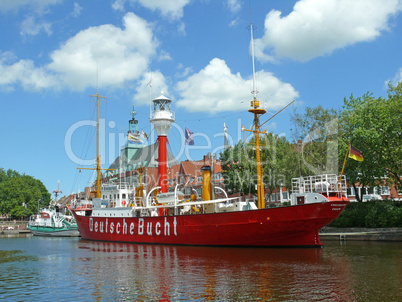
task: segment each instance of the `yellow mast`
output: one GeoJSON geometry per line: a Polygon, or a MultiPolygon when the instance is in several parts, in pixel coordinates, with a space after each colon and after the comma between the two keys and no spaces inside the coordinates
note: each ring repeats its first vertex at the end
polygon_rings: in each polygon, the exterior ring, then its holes
{"type": "Polygon", "coordinates": [[[250,22],[251,40],[252,59],[253,77],[253,92],[252,90],[253,97],[253,101],[251,101],[251,107],[248,111],[254,114],[254,130],[245,129],[243,125],[241,130],[246,131],[253,132],[255,137],[256,151],[257,178],[258,205],[258,208],[261,209],[265,208],[265,192],[263,180],[263,176],[261,159],[259,135],[262,134],[266,134],[266,129],[263,133],[258,130],[260,129],[259,118],[258,116],[266,113],[266,110],[264,108],[260,108],[260,102],[256,98],[258,92],[255,86],[255,71],[254,56],[253,33],[253,24],[250,22]]]}
{"type": "Polygon", "coordinates": [[[243,131],[253,132],[255,137],[256,153],[257,178],[257,182],[258,204],[258,208],[261,209],[265,208],[265,192],[263,180],[262,162],[261,161],[260,147],[259,134],[267,134],[265,129],[263,133],[259,131],[260,128],[258,115],[266,113],[266,111],[264,108],[260,108],[260,102],[254,98],[251,102],[251,107],[248,111],[254,114],[254,123],[253,121],[254,130],[246,129],[242,126],[243,131]]]}
{"type": "Polygon", "coordinates": [[[96,131],[96,140],[97,144],[96,149],[96,167],[94,168],[77,168],[79,169],[96,170],[97,172],[96,186],[96,190],[91,192],[92,193],[96,193],[96,198],[101,198],[101,193],[100,189],[101,185],[101,178],[100,176],[101,170],[116,170],[114,169],[101,169],[101,164],[99,152],[99,106],[103,100],[107,98],[99,95],[97,91],[95,95],[90,95],[95,101],[96,102],[97,110],[96,131]]]}

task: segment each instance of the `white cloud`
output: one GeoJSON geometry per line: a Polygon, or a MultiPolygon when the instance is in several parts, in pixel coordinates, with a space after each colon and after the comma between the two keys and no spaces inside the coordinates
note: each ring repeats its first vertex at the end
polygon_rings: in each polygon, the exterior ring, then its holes
{"type": "Polygon", "coordinates": [[[265,20],[265,33],[263,37],[255,40],[255,53],[257,58],[262,61],[273,60],[273,57],[285,57],[301,61],[306,61],[316,57],[331,54],[334,50],[365,41],[371,41],[378,37],[382,31],[389,29],[388,23],[390,18],[401,10],[401,0],[328,0],[324,1],[316,0],[300,0],[294,6],[293,10],[289,15],[281,17],[281,11],[273,10],[268,13],[265,20]]]}
{"type": "MultiPolygon", "coordinates": [[[[124,29],[109,24],[93,27],[81,31],[61,45],[59,49],[52,52],[50,56],[52,60],[48,65],[36,67],[32,60],[19,60],[10,52],[0,53],[0,87],[8,90],[13,89],[15,85],[21,84],[27,90],[38,90],[46,88],[62,89],[67,88],[77,91],[81,91],[88,87],[95,87],[97,72],[99,76],[99,84],[105,87],[120,87],[127,82],[138,80],[148,68],[150,60],[156,53],[159,42],[154,38],[153,33],[148,23],[132,13],[127,13],[123,19],[124,29]]],[[[168,54],[164,53],[166,59],[168,54]]]]}
{"type": "Polygon", "coordinates": [[[183,7],[190,3],[190,0],[176,0],[172,1],[160,0],[136,0],[131,2],[137,2],[143,6],[153,11],[159,11],[162,16],[176,20],[176,19],[180,19],[183,15],[183,7]]]}
{"type": "Polygon", "coordinates": [[[399,69],[395,75],[394,76],[392,80],[389,79],[384,82],[384,85],[385,89],[388,89],[388,84],[390,83],[395,86],[400,82],[402,81],[402,68],[399,68],[399,69]]]}
{"type": "Polygon", "coordinates": [[[158,46],[158,42],[153,36],[152,30],[145,21],[132,13],[127,13],[123,19],[124,29],[111,25],[103,25],[96,27],[91,27],[82,31],[64,43],[61,48],[55,51],[51,55],[52,61],[47,67],[52,71],[62,75],[64,84],[75,90],[82,90],[88,86],[92,86],[98,69],[100,83],[105,86],[112,86],[121,85],[127,81],[138,79],[148,67],[150,58],[155,54],[155,50],[158,46]]]}
{"type": "Polygon", "coordinates": [[[184,78],[188,76],[189,74],[193,72],[191,67],[188,67],[184,68],[182,64],[179,64],[177,68],[179,69],[179,72],[174,75],[178,78],[184,78]]]}
{"type": "Polygon", "coordinates": [[[158,61],[171,61],[172,59],[169,53],[164,50],[161,50],[158,57],[158,61]]]}
{"type": "Polygon", "coordinates": [[[112,9],[113,9],[117,11],[124,11],[124,5],[126,1],[124,0],[117,0],[113,1],[112,5],[112,9]]]}
{"type": "Polygon", "coordinates": [[[36,68],[32,60],[22,60],[16,61],[16,57],[10,52],[0,53],[0,87],[6,90],[14,90],[15,85],[21,85],[26,90],[33,90],[38,91],[42,89],[57,87],[56,77],[48,73],[45,68],[36,68]]]}
{"type": "Polygon", "coordinates": [[[25,9],[27,8],[31,9],[35,11],[41,11],[45,9],[47,7],[51,5],[57,4],[62,2],[62,0],[4,0],[0,1],[0,12],[1,12],[5,13],[10,11],[15,12],[16,12],[21,9],[25,9]]]}
{"type": "Polygon", "coordinates": [[[136,92],[133,97],[134,104],[143,105],[150,104],[151,100],[158,96],[163,92],[165,96],[169,95],[168,87],[166,83],[166,80],[162,73],[158,70],[153,71],[151,76],[151,72],[147,72],[143,73],[142,78],[138,81],[138,85],[136,89],[136,92]]]}
{"type": "Polygon", "coordinates": [[[77,2],[74,2],[74,7],[73,14],[72,12],[73,17],[77,17],[81,14],[82,8],[77,2]]]}
{"type": "Polygon", "coordinates": [[[28,16],[21,24],[20,34],[23,36],[30,35],[30,36],[34,36],[38,34],[42,31],[46,32],[48,36],[52,34],[51,25],[50,23],[37,21],[34,16],[28,16]]]}
{"type": "Polygon", "coordinates": [[[239,18],[238,16],[237,18],[233,20],[229,23],[229,27],[236,27],[234,26],[238,25],[240,19],[239,18]]]}
{"type": "Polygon", "coordinates": [[[229,10],[233,13],[237,13],[241,8],[241,4],[239,0],[227,0],[227,4],[229,8],[229,10]]]}
{"type": "MultiPolygon", "coordinates": [[[[252,99],[251,91],[252,85],[252,78],[243,79],[239,73],[233,74],[223,60],[214,57],[208,65],[198,73],[191,76],[184,81],[179,82],[175,87],[182,97],[176,102],[176,106],[185,108],[188,112],[208,112],[215,113],[223,111],[234,111],[247,109],[249,105],[248,101],[252,99]]],[[[298,93],[290,84],[282,82],[273,76],[273,74],[262,70],[256,73],[258,83],[265,83],[259,90],[259,100],[267,99],[266,105],[271,109],[276,109],[281,108],[292,100],[298,97],[298,93]]]]}
{"type": "Polygon", "coordinates": [[[177,31],[182,35],[185,36],[186,34],[186,28],[184,23],[182,22],[180,22],[177,27],[177,31]]]}

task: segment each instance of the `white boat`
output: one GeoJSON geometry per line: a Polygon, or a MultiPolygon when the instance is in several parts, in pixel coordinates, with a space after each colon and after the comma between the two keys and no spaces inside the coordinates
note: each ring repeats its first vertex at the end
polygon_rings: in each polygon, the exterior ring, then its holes
{"type": "Polygon", "coordinates": [[[33,235],[38,236],[65,237],[78,237],[79,233],[77,225],[75,219],[71,216],[65,215],[59,212],[59,208],[57,206],[52,209],[48,209],[44,208],[39,211],[39,214],[33,215],[30,218],[27,228],[31,231],[33,235]]]}

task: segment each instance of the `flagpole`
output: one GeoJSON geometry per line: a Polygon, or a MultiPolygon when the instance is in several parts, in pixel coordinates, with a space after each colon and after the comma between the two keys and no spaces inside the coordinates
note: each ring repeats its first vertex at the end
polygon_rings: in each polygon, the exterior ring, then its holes
{"type": "Polygon", "coordinates": [[[343,174],[345,166],[347,159],[351,144],[351,142],[349,142],[347,150],[343,164],[342,170],[340,176],[339,181],[339,185],[341,182],[341,181],[343,174]]]}

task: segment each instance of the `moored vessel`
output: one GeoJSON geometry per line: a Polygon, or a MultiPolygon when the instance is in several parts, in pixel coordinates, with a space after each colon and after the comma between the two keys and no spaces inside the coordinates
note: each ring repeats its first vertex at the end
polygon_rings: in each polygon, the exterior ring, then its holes
{"type": "Polygon", "coordinates": [[[78,227],[76,223],[74,217],[62,214],[57,206],[52,209],[44,208],[40,210],[38,214],[31,216],[27,226],[34,236],[64,237],[78,237],[79,235],[78,227]]]}
{"type": "MultiPolygon", "coordinates": [[[[274,208],[265,208],[261,168],[257,188],[262,191],[258,195],[258,204],[242,201],[238,198],[213,198],[214,187],[213,176],[213,167],[207,164],[201,169],[203,181],[202,195],[197,198],[193,195],[191,200],[184,200],[178,184],[173,192],[166,192],[166,170],[158,168],[159,172],[158,185],[147,192],[141,182],[136,186],[123,183],[105,183],[96,188],[98,198],[93,198],[91,206],[87,206],[80,214],[78,210],[71,209],[77,222],[81,238],[91,240],[137,243],[188,245],[219,246],[302,247],[318,247],[322,245],[318,233],[321,228],[337,218],[348,203],[346,196],[346,178],[328,174],[295,178],[292,182],[292,200],[290,205],[274,208]]],[[[170,115],[170,101],[165,97],[159,97],[153,100],[155,109],[153,120],[158,120],[159,111],[163,111],[162,119],[170,115]]],[[[262,110],[258,102],[254,99],[250,110],[254,115],[262,110]]],[[[255,119],[255,129],[258,129],[258,114],[255,119]]],[[[158,136],[159,148],[164,148],[161,141],[158,136]]],[[[159,160],[159,166],[167,163],[159,160]]],[[[99,179],[101,169],[97,169],[99,179]]],[[[255,130],[248,130],[260,135],[255,130]]],[[[164,135],[168,130],[164,128],[164,135]]]]}
{"type": "MultiPolygon", "coordinates": [[[[167,192],[167,154],[166,145],[168,132],[175,116],[171,109],[172,101],[162,94],[153,101],[154,109],[150,121],[154,125],[158,138],[158,184],[147,192],[140,180],[137,186],[127,187],[122,184],[101,184],[100,161],[98,152],[96,168],[97,173],[96,196],[92,201],[92,207],[86,209],[81,215],[73,209],[71,210],[76,220],[82,238],[90,240],[138,243],[188,245],[217,246],[287,247],[320,247],[319,230],[338,217],[349,202],[346,197],[346,180],[344,176],[330,175],[328,174],[295,178],[292,183],[292,200],[290,205],[273,208],[266,208],[264,197],[265,193],[262,174],[262,163],[259,143],[261,134],[265,135],[267,131],[261,132],[259,119],[266,111],[256,98],[254,62],[253,56],[253,98],[248,111],[254,115],[253,129],[241,129],[253,133],[255,137],[258,203],[228,197],[215,199],[213,160],[211,165],[205,164],[202,168],[202,196],[192,195],[190,200],[185,201],[177,183],[173,192],[167,192]]],[[[99,107],[99,97],[97,93],[97,105],[99,107]]]]}

